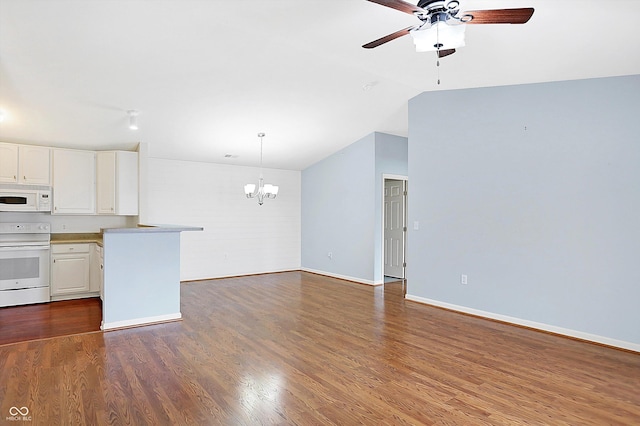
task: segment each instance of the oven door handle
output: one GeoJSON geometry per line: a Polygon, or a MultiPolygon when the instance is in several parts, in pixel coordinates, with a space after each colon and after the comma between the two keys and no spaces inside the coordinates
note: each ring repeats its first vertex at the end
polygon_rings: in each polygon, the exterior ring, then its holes
{"type": "Polygon", "coordinates": [[[32,246],[0,246],[0,252],[7,252],[24,251],[45,250],[49,250],[51,246],[45,245],[40,245],[34,246],[36,245],[32,246]]]}

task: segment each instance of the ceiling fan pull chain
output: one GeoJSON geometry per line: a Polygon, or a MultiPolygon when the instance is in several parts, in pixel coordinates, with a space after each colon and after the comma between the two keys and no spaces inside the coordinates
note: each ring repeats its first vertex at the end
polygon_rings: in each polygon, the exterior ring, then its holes
{"type": "Polygon", "coordinates": [[[439,62],[440,54],[440,48],[441,46],[439,38],[439,27],[440,26],[436,25],[436,56],[437,62],[436,60],[437,74],[437,84],[440,85],[440,60],[439,62]]]}

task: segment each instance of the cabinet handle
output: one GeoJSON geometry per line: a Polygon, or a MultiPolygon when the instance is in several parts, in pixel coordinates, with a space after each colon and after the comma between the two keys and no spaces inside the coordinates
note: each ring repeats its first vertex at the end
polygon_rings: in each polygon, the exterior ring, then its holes
{"type": "Polygon", "coordinates": [[[23,176],[23,180],[27,181],[25,180],[27,180],[26,176],[23,176]]]}

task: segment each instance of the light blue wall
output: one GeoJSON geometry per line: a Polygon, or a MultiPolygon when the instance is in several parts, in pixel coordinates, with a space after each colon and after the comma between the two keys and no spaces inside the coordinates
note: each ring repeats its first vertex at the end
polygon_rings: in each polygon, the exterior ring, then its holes
{"type": "Polygon", "coordinates": [[[406,174],[407,167],[407,139],[379,133],[372,133],[333,155],[302,171],[302,231],[301,260],[303,269],[336,275],[362,282],[374,283],[377,278],[376,271],[381,260],[380,245],[382,177],[381,173],[406,174]],[[333,255],[331,260],[327,255],[330,251],[333,255]]]}
{"type": "Polygon", "coordinates": [[[370,134],[335,154],[302,171],[302,248],[301,259],[303,268],[330,273],[352,278],[373,279],[374,219],[374,194],[372,189],[374,184],[375,151],[374,134],[370,134]],[[331,260],[327,255],[330,251],[333,255],[331,260]]]}
{"type": "Polygon", "coordinates": [[[408,176],[408,142],[407,138],[383,133],[375,133],[375,206],[375,217],[374,240],[375,244],[374,253],[374,282],[383,282],[384,278],[383,245],[383,228],[382,224],[383,218],[383,175],[387,174],[401,176],[408,176]]]}
{"type": "Polygon", "coordinates": [[[130,325],[180,316],[180,232],[136,233],[115,232],[111,233],[105,232],[103,236],[104,252],[104,280],[103,325],[107,327],[130,325]]]}
{"type": "Polygon", "coordinates": [[[639,76],[466,90],[423,93],[409,102],[409,177],[408,294],[429,299],[623,341],[640,345],[640,83],[639,76]],[[460,274],[468,274],[468,285],[460,285],[460,274]],[[413,230],[413,221],[419,221],[419,230],[413,230]]]}

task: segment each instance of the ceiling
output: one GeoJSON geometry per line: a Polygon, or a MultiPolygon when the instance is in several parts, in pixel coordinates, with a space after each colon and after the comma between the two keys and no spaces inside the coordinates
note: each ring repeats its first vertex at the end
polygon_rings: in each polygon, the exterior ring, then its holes
{"type": "MultiPolygon", "coordinates": [[[[0,0],[0,108],[6,117],[0,125],[1,141],[87,149],[130,149],[145,141],[152,157],[256,166],[259,162],[259,132],[264,132],[264,167],[301,170],[375,131],[407,136],[407,101],[421,92],[439,90],[640,74],[640,27],[630,18],[640,15],[640,1],[628,0],[460,0],[462,10],[522,7],[535,7],[535,13],[526,25],[477,25],[466,28],[466,47],[440,61],[438,86],[435,53],[416,53],[409,35],[369,51],[361,45],[417,22],[413,16],[363,0],[42,0],[0,0]],[[126,110],[138,110],[139,131],[128,130],[126,110]]],[[[438,106],[433,104],[433,113],[423,119],[438,124],[438,106]]]]}

